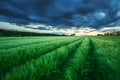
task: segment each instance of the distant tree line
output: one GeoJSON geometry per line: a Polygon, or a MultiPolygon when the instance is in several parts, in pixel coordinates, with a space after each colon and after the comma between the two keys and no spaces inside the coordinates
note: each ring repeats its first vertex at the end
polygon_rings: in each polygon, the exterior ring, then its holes
{"type": "Polygon", "coordinates": [[[0,29],[0,36],[19,36],[17,37],[24,36],[65,36],[63,35],[54,34],[46,33],[38,33],[32,32],[28,32],[14,31],[6,30],[0,29]]]}
{"type": "Polygon", "coordinates": [[[98,34],[98,36],[106,35],[110,35],[115,36],[120,35],[120,31],[116,31],[118,32],[107,32],[104,34],[98,34]]]}
{"type": "Polygon", "coordinates": [[[75,36],[75,33],[72,33],[71,36],[75,36]]]}
{"type": "Polygon", "coordinates": [[[108,32],[103,35],[120,35],[120,31],[116,31],[118,32],[108,32]]]}

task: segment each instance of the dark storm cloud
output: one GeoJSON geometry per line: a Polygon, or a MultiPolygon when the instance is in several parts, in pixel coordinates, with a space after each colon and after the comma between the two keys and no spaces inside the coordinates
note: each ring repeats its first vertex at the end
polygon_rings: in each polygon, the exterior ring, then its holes
{"type": "Polygon", "coordinates": [[[119,21],[117,20],[120,20],[120,1],[118,0],[68,0],[70,1],[66,0],[1,0],[0,3],[0,21],[4,21],[12,23],[15,23],[19,25],[25,25],[31,23],[41,23],[47,25],[51,25],[56,26],[60,28],[73,27],[71,26],[82,27],[80,26],[99,28],[105,26],[109,26],[111,23],[114,27],[114,25],[120,25],[119,21]]]}

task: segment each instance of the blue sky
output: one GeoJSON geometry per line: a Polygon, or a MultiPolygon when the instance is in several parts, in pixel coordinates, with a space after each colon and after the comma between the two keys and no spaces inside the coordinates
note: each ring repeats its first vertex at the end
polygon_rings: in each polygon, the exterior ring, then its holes
{"type": "MultiPolygon", "coordinates": [[[[49,28],[47,27],[52,26],[53,27],[51,28],[64,29],[71,29],[72,27],[81,28],[89,28],[100,29],[106,27],[113,27],[120,26],[120,0],[0,0],[0,22],[4,22],[17,25],[18,26],[22,26],[26,28],[29,28],[41,30],[46,30],[50,29],[51,27],[49,28]],[[42,25],[47,26],[41,28],[41,26],[39,28],[39,25],[42,25]],[[36,28],[32,26],[37,24],[38,24],[38,26],[36,28]],[[29,25],[32,24],[31,26],[29,25]]],[[[3,27],[1,24],[0,27],[3,27]]],[[[9,27],[8,25],[7,27],[9,27]]]]}

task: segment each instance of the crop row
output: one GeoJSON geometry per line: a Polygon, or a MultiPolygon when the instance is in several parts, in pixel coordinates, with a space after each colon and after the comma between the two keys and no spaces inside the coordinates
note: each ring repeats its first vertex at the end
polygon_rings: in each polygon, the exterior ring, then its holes
{"type": "MultiPolygon", "coordinates": [[[[120,57],[119,59],[120,51],[120,40],[119,42],[120,37],[118,36],[110,36],[112,37],[101,36],[91,37],[93,36],[89,37],[55,37],[57,38],[50,37],[49,39],[45,38],[43,39],[39,39],[36,37],[33,40],[32,38],[27,42],[28,39],[26,38],[25,42],[18,42],[18,47],[17,45],[12,43],[11,45],[16,45],[16,47],[5,49],[1,49],[0,52],[0,80],[119,80],[120,78],[120,57]]],[[[15,40],[8,40],[11,41],[18,41],[15,37],[15,40]]]]}
{"type": "Polygon", "coordinates": [[[33,44],[32,46],[32,44],[28,46],[20,47],[7,50],[1,50],[0,53],[0,66],[1,64],[0,68],[0,72],[4,72],[8,70],[9,67],[11,67],[24,63],[29,60],[31,59],[35,59],[45,54],[54,50],[58,48],[69,44],[79,40],[79,38],[75,38],[74,40],[74,38],[70,40],[66,39],[67,40],[61,40],[50,42],[45,43],[33,44]]]}
{"type": "Polygon", "coordinates": [[[99,66],[98,64],[96,74],[95,76],[100,80],[119,80],[120,78],[120,73],[119,75],[120,71],[120,57],[119,59],[120,51],[120,44],[116,44],[119,43],[120,43],[120,42],[116,36],[116,38],[113,36],[115,38],[107,37],[101,38],[103,37],[95,38],[91,38],[95,46],[94,52],[95,52],[98,62],[99,66]]]}
{"type": "MultiPolygon", "coordinates": [[[[30,38],[30,39],[28,38],[28,39],[24,39],[23,37],[22,39],[16,39],[16,40],[9,40],[8,41],[6,40],[6,41],[0,41],[1,45],[0,45],[0,49],[10,49],[10,48],[16,48],[17,47],[25,46],[30,44],[37,44],[37,43],[50,42],[50,41],[56,41],[56,40],[68,39],[68,38],[61,37],[61,38],[54,38],[54,37],[51,37],[51,38],[37,38],[36,40],[34,37],[33,39],[30,38]]],[[[71,39],[69,38],[69,39],[71,39]]]]}
{"type": "MultiPolygon", "coordinates": [[[[50,71],[55,69],[60,63],[61,65],[61,62],[65,62],[64,61],[68,55],[69,55],[73,54],[75,50],[76,50],[79,45],[79,44],[81,41],[82,40],[77,40],[75,41],[74,39],[74,43],[72,40],[71,44],[68,40],[67,42],[69,42],[69,44],[65,46],[65,45],[53,51],[39,57],[35,59],[32,59],[26,62],[26,64],[23,64],[19,66],[13,67],[13,68],[10,72],[6,73],[5,77],[2,77],[3,80],[5,79],[6,80],[16,80],[14,79],[20,80],[22,79],[27,80],[25,79],[32,80],[37,80],[45,76],[49,75],[50,71]]],[[[65,44],[65,41],[64,42],[65,44]]]]}

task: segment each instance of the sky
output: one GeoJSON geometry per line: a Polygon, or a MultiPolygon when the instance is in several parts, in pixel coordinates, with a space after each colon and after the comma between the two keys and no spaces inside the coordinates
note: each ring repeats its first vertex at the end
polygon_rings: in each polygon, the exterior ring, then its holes
{"type": "Polygon", "coordinates": [[[0,0],[0,28],[22,30],[30,31],[32,30],[37,32],[38,30],[41,32],[42,32],[63,33],[68,34],[74,33],[82,35],[83,34],[95,34],[100,33],[104,31],[104,29],[113,30],[119,30],[120,24],[120,0],[0,0]]]}

